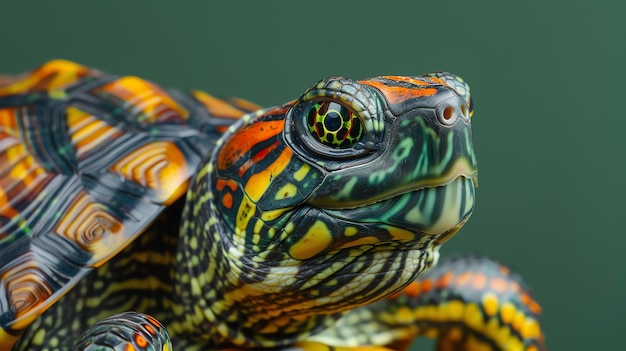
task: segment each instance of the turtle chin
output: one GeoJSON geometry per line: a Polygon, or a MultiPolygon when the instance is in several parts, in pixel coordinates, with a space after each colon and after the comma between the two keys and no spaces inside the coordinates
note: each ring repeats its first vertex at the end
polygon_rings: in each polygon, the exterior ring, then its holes
{"type": "Polygon", "coordinates": [[[437,245],[427,245],[419,249],[399,250],[387,245],[376,245],[366,249],[346,249],[333,253],[332,257],[327,256],[325,261],[334,261],[334,263],[314,267],[314,262],[306,262],[309,274],[307,284],[299,287],[300,304],[306,304],[306,314],[314,314],[325,315],[339,313],[383,299],[399,291],[415,279],[418,275],[436,262],[439,255],[437,245]]]}
{"type": "Polygon", "coordinates": [[[272,282],[283,293],[292,293],[300,304],[306,304],[307,313],[329,314],[346,310],[381,299],[400,290],[437,261],[440,244],[459,230],[471,214],[474,202],[474,180],[461,176],[442,186],[415,190],[384,200],[349,209],[323,209],[315,207],[300,208],[290,219],[296,226],[286,226],[293,231],[279,236],[288,238],[279,245],[288,257],[281,265],[271,270],[273,279],[265,280],[265,284],[272,282]]]}

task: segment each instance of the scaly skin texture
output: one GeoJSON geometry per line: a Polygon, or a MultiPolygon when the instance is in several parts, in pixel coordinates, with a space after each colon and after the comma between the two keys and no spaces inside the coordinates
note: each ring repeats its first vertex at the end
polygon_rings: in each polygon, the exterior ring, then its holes
{"type": "Polygon", "coordinates": [[[476,163],[471,142],[469,88],[456,76],[441,73],[415,77],[386,76],[357,81],[339,77],[324,78],[293,102],[242,116],[236,124],[232,121],[255,106],[240,100],[220,100],[201,92],[184,93],[169,91],[135,77],[113,77],[72,63],[56,61],[20,78],[0,78],[0,114],[3,129],[1,154],[9,165],[2,179],[4,208],[0,238],[0,276],[3,280],[0,345],[9,347],[29,324],[16,349],[69,349],[82,329],[107,316],[129,310],[151,313],[163,323],[171,335],[174,346],[187,350],[236,346],[263,347],[293,345],[329,327],[346,312],[397,293],[437,261],[439,246],[457,232],[473,210],[476,163]],[[144,231],[156,218],[157,223],[144,231]]]}
{"type": "Polygon", "coordinates": [[[530,290],[521,278],[505,266],[484,257],[458,257],[443,260],[398,294],[380,302],[350,311],[331,328],[313,337],[315,341],[347,347],[355,347],[359,345],[384,345],[400,350],[411,344],[416,336],[426,336],[437,340],[436,349],[441,351],[503,350],[546,351],[543,334],[538,319],[542,309],[531,296],[530,290]]]}

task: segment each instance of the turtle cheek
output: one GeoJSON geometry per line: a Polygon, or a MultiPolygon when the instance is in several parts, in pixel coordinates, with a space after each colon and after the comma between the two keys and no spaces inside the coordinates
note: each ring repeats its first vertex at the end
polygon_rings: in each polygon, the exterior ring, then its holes
{"type": "Polygon", "coordinates": [[[375,246],[386,245],[400,247],[415,248],[414,242],[417,238],[416,234],[408,230],[378,222],[366,223],[331,215],[322,209],[314,208],[302,208],[291,215],[290,223],[281,231],[281,236],[285,238],[282,242],[282,250],[290,257],[295,260],[304,261],[326,255],[330,257],[341,251],[346,250],[350,251],[350,256],[355,257],[375,246]]]}
{"type": "Polygon", "coordinates": [[[333,241],[333,235],[326,224],[322,221],[316,221],[314,224],[301,234],[298,238],[288,249],[289,255],[293,258],[302,261],[309,259],[320,254],[328,249],[333,241]]]}

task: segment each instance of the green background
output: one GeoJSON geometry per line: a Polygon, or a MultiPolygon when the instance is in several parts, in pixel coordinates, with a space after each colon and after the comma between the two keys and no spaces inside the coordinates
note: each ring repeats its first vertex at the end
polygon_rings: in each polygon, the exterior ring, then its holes
{"type": "Polygon", "coordinates": [[[291,100],[323,76],[340,75],[357,78],[386,74],[414,75],[443,69],[461,75],[470,83],[475,102],[474,135],[481,175],[475,214],[464,229],[442,249],[444,256],[460,252],[485,254],[509,264],[526,278],[545,310],[542,320],[550,350],[597,350],[624,349],[626,277],[624,250],[626,246],[624,168],[626,29],[626,11],[619,1],[431,1],[424,3],[413,1],[232,2],[228,3],[140,1],[43,1],[3,2],[0,6],[0,71],[10,73],[25,72],[52,58],[66,58],[113,73],[137,75],[170,87],[197,88],[218,94],[241,96],[267,106],[291,100]]]}

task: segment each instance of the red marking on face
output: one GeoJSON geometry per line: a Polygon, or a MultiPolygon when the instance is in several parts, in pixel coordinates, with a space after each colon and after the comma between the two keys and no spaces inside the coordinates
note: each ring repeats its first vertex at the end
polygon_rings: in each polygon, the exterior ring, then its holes
{"type": "MultiPolygon", "coordinates": [[[[397,81],[401,81],[408,82],[414,85],[426,86],[431,84],[428,82],[426,82],[422,80],[404,76],[384,76],[384,78],[393,80],[397,81]]],[[[430,76],[429,79],[431,79],[432,80],[430,76]]]]}
{"type": "Polygon", "coordinates": [[[437,77],[431,76],[429,76],[428,79],[436,83],[443,84],[441,85],[449,86],[446,82],[441,79],[437,77]]]}
{"type": "Polygon", "coordinates": [[[237,184],[236,182],[232,180],[218,179],[216,183],[216,187],[218,191],[222,191],[225,187],[228,187],[231,191],[235,192],[237,188],[237,184]]]}
{"type": "MultiPolygon", "coordinates": [[[[398,86],[389,86],[382,82],[371,80],[360,81],[361,84],[369,85],[381,91],[390,103],[394,104],[398,104],[408,100],[426,96],[431,96],[437,93],[437,89],[417,86],[413,88],[398,86]]],[[[421,83],[418,85],[423,85],[421,81],[414,81],[421,83]]]]}
{"type": "Polygon", "coordinates": [[[240,129],[237,133],[232,136],[219,152],[217,162],[217,166],[221,169],[225,169],[230,167],[237,162],[237,160],[261,142],[269,139],[282,132],[284,125],[282,120],[272,121],[261,121],[247,125],[240,129]]]}
{"type": "Polygon", "coordinates": [[[223,192],[222,198],[222,202],[223,206],[229,209],[232,208],[233,202],[234,202],[233,198],[232,193],[236,191],[238,186],[236,182],[232,180],[228,179],[229,180],[223,179],[218,179],[216,183],[216,187],[218,191],[223,192]],[[230,190],[225,190],[227,188],[230,190]]]}
{"type": "Polygon", "coordinates": [[[227,193],[223,195],[222,199],[222,203],[225,208],[231,209],[233,205],[233,197],[231,193],[227,193]]]}
{"type": "Polygon", "coordinates": [[[276,142],[265,148],[256,153],[252,158],[247,161],[240,167],[238,171],[238,175],[241,177],[248,169],[257,163],[262,160],[273,150],[281,143],[277,140],[276,142]]]}

